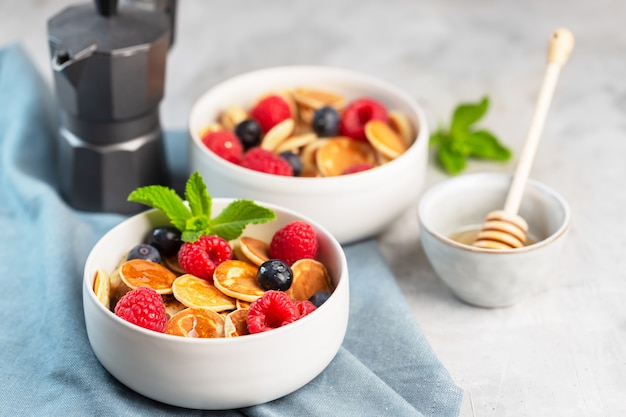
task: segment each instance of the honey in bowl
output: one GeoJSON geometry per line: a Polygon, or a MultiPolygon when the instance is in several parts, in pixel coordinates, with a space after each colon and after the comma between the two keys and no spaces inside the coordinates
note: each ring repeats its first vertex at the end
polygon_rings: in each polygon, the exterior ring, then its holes
{"type": "MultiPolygon", "coordinates": [[[[449,236],[450,239],[465,245],[471,246],[475,240],[478,234],[481,231],[482,225],[480,224],[473,225],[467,226],[455,232],[449,236]]],[[[525,246],[529,246],[537,242],[539,240],[531,234],[527,234],[526,239],[525,246]]]]}

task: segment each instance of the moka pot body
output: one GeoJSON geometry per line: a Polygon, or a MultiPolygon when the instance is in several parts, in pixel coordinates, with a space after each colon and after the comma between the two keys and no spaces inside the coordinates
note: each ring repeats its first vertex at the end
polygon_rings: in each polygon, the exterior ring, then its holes
{"type": "Polygon", "coordinates": [[[69,204],[80,210],[125,213],[140,211],[142,206],[126,201],[130,192],[140,186],[167,183],[167,178],[162,133],[159,116],[159,104],[163,97],[167,54],[170,42],[170,22],[165,13],[131,8],[115,10],[109,15],[103,15],[92,5],[80,5],[67,8],[48,21],[49,42],[56,97],[60,106],[60,122],[58,152],[58,163],[60,178],[60,191],[69,204]]]}

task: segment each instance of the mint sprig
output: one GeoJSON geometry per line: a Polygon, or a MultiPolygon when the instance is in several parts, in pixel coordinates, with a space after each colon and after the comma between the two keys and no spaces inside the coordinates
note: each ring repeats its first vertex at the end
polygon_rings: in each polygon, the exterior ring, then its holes
{"type": "Polygon", "coordinates": [[[175,227],[181,231],[181,239],[186,242],[192,242],[204,235],[217,235],[226,240],[232,240],[238,238],[248,224],[260,224],[277,219],[274,211],[256,204],[250,200],[241,199],[232,201],[217,217],[211,219],[212,211],[212,199],[200,174],[196,171],[191,175],[186,184],[184,193],[187,205],[183,200],[173,189],[160,185],[151,185],[138,188],[129,194],[128,201],[139,203],[161,210],[175,227]]]}
{"type": "Polygon", "coordinates": [[[497,137],[488,130],[475,128],[476,123],[484,117],[489,107],[489,101],[488,97],[483,97],[478,103],[463,103],[458,105],[453,112],[452,120],[448,129],[441,125],[430,137],[430,147],[435,149],[438,164],[449,174],[455,175],[465,170],[467,158],[485,159],[504,162],[509,160],[513,154],[508,148],[501,144],[497,137]]]}

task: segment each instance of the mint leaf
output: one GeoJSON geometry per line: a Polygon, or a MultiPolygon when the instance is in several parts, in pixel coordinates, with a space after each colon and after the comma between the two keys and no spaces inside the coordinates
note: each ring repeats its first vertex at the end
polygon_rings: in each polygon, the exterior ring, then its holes
{"type": "Polygon", "coordinates": [[[164,186],[154,185],[150,185],[133,190],[128,197],[128,201],[144,204],[161,210],[169,219],[172,224],[180,230],[184,229],[186,221],[191,215],[188,208],[185,205],[183,201],[176,193],[173,189],[164,186]]]}
{"type": "Polygon", "coordinates": [[[469,157],[472,153],[471,143],[468,139],[472,132],[463,131],[458,133],[454,138],[450,137],[448,145],[450,149],[461,156],[465,158],[469,157]]]}
{"type": "Polygon", "coordinates": [[[195,171],[187,181],[185,191],[185,197],[187,200],[193,216],[202,216],[202,215],[210,217],[212,208],[212,199],[208,192],[205,184],[201,176],[198,171],[195,171]]]}
{"type": "Polygon", "coordinates": [[[436,147],[441,145],[446,139],[446,134],[444,129],[441,125],[430,137],[429,143],[429,147],[436,147]]]}
{"type": "Polygon", "coordinates": [[[489,106],[489,101],[487,97],[483,97],[481,101],[477,103],[460,104],[454,111],[450,130],[450,132],[453,136],[467,130],[484,116],[489,106]]]}
{"type": "Polygon", "coordinates": [[[501,144],[494,134],[484,129],[474,129],[475,124],[483,118],[488,109],[489,101],[488,97],[483,97],[479,102],[461,104],[456,107],[448,130],[441,125],[431,136],[429,143],[431,148],[435,148],[436,160],[440,167],[450,174],[455,175],[463,171],[466,166],[466,159],[470,157],[498,161],[508,161],[512,156],[511,151],[501,144]]]}
{"type": "Polygon", "coordinates": [[[182,232],[181,239],[186,242],[192,242],[196,240],[200,237],[204,235],[209,234],[210,228],[210,221],[208,216],[195,216],[188,219],[182,232]]]}
{"type": "Polygon", "coordinates": [[[438,155],[438,161],[449,174],[454,175],[458,174],[465,168],[466,164],[465,156],[463,154],[459,153],[452,148],[452,142],[448,142],[447,144],[440,148],[438,155]]]}
{"type": "Polygon", "coordinates": [[[275,213],[271,210],[256,204],[252,201],[248,200],[235,200],[224,209],[218,216],[211,220],[210,224],[212,231],[227,240],[231,240],[241,235],[247,224],[255,224],[264,223],[268,221],[277,219],[275,213]]]}
{"type": "Polygon", "coordinates": [[[130,193],[128,200],[150,206],[161,210],[175,227],[181,231],[181,239],[185,242],[193,242],[203,235],[216,235],[228,241],[238,238],[248,224],[260,224],[276,219],[276,215],[273,210],[261,206],[249,200],[235,200],[223,209],[222,213],[211,220],[212,199],[200,174],[196,171],[188,179],[185,190],[188,205],[170,188],[159,185],[141,187],[130,193]]]}
{"type": "Polygon", "coordinates": [[[486,130],[480,130],[467,135],[466,140],[471,151],[470,155],[477,158],[505,161],[509,160],[511,156],[510,150],[500,144],[495,136],[490,132],[486,130]]]}

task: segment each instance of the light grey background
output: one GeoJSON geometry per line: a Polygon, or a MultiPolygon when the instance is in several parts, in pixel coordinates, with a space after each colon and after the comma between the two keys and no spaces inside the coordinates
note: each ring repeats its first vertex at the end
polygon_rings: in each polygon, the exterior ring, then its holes
{"type": "MultiPolygon", "coordinates": [[[[449,118],[451,110],[459,101],[474,101],[487,94],[492,104],[484,123],[518,154],[529,124],[545,66],[547,40],[553,28],[568,26],[576,36],[576,47],[560,79],[531,176],[560,191],[572,206],[573,222],[559,272],[549,290],[509,309],[489,310],[470,307],[455,299],[433,272],[420,247],[415,207],[379,239],[381,247],[430,343],[457,383],[466,390],[461,416],[626,416],[626,223],[624,219],[626,196],[626,3],[615,0],[584,1],[394,0],[383,1],[331,0],[224,0],[216,1],[180,0],[175,44],[169,56],[165,97],[161,109],[164,128],[183,129],[193,102],[202,92],[221,80],[252,69],[285,64],[321,64],[354,69],[386,79],[413,95],[425,109],[432,128],[449,118]]],[[[72,1],[0,0],[0,46],[13,42],[22,42],[46,79],[51,80],[45,25],[47,19],[72,1]]],[[[514,161],[506,164],[471,162],[466,172],[496,171],[513,172],[514,161]]],[[[447,177],[433,165],[428,172],[427,187],[447,177]]]]}

